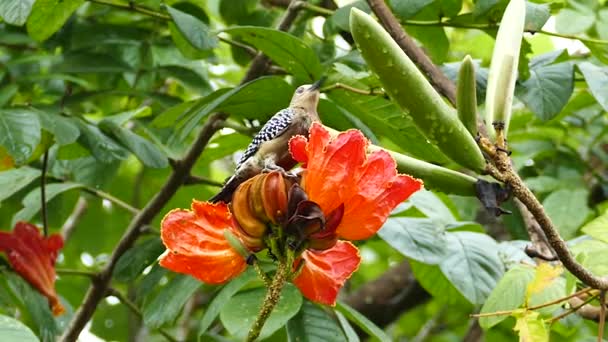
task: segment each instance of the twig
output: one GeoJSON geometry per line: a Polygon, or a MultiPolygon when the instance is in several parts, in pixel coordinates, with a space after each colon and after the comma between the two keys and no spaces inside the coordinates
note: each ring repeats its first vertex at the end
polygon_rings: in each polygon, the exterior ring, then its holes
{"type": "Polygon", "coordinates": [[[63,238],[64,242],[70,239],[71,236],[78,223],[82,217],[86,212],[88,208],[88,202],[84,197],[80,196],[78,199],[76,204],[70,215],[64,223],[60,231],[63,238]]]}
{"type": "Polygon", "coordinates": [[[523,203],[519,200],[515,198],[514,202],[520,212],[530,238],[532,245],[526,247],[526,253],[530,256],[539,258],[546,261],[553,261],[557,259],[553,250],[550,246],[540,226],[533,216],[523,203]]]}
{"type": "Polygon", "coordinates": [[[552,301],[529,307],[528,306],[528,310],[535,310],[549,306],[560,303],[566,300],[576,297],[578,297],[589,292],[593,290],[592,288],[588,287],[562,298],[557,299],[552,301]]]}
{"type": "Polygon", "coordinates": [[[227,121],[223,123],[223,127],[232,129],[241,134],[252,137],[259,131],[260,127],[247,127],[240,124],[237,124],[230,121],[227,121]]]}
{"type": "MultiPolygon", "coordinates": [[[[447,27],[470,29],[488,30],[489,29],[496,29],[500,26],[497,24],[470,24],[454,23],[447,21],[424,21],[410,20],[406,20],[401,22],[404,25],[416,26],[447,27]]],[[[525,32],[533,33],[538,33],[546,35],[568,39],[578,40],[584,42],[594,43],[599,44],[608,44],[608,40],[604,40],[565,34],[543,30],[526,30],[525,32]]]]}
{"type": "Polygon", "coordinates": [[[557,316],[552,318],[549,322],[553,323],[577,311],[584,306],[592,301],[599,296],[597,295],[593,295],[595,296],[591,296],[577,306],[573,307],[572,308],[557,316]]]}
{"type": "Polygon", "coordinates": [[[257,53],[258,53],[256,49],[250,46],[237,41],[220,36],[218,36],[219,41],[223,42],[230,45],[243,49],[246,53],[253,57],[257,55],[257,53]]]}
{"type": "Polygon", "coordinates": [[[454,85],[437,66],[435,66],[431,60],[421,48],[417,46],[413,39],[407,34],[397,19],[388,7],[384,0],[368,0],[368,4],[379,19],[382,24],[395,41],[428,78],[431,84],[455,106],[456,100],[456,90],[454,85]]]}
{"type": "MultiPolygon", "coordinates": [[[[243,79],[241,83],[242,84],[246,83],[258,77],[266,71],[268,67],[270,60],[268,57],[261,53],[258,53],[254,58],[251,63],[248,71],[243,79]]],[[[302,1],[292,1],[288,7],[284,16],[278,26],[278,30],[283,31],[287,31],[291,26],[295,20],[298,12],[301,7],[302,1]]]]}
{"type": "Polygon", "coordinates": [[[422,342],[427,340],[431,334],[434,328],[437,326],[438,322],[442,317],[446,309],[445,305],[444,307],[440,308],[438,312],[434,315],[420,328],[418,332],[411,341],[414,342],[422,342]]]}
{"type": "Polygon", "coordinates": [[[336,83],[325,87],[321,89],[321,92],[327,92],[336,89],[341,89],[349,91],[355,93],[363,95],[373,95],[371,96],[382,95],[382,96],[386,95],[384,91],[376,89],[372,89],[374,88],[368,90],[356,88],[342,83],[336,83]]]}
{"type": "Polygon", "coordinates": [[[221,188],[223,185],[223,183],[216,181],[203,177],[193,175],[189,175],[184,181],[184,185],[196,185],[201,184],[208,185],[221,188]]]}
{"type": "MultiPolygon", "coordinates": [[[[116,297],[122,303],[126,306],[136,315],[140,318],[144,317],[139,308],[135,304],[119,291],[111,287],[107,288],[107,294],[116,297]]],[[[173,337],[162,328],[157,328],[158,332],[169,341],[174,342],[179,341],[173,337]]]]}
{"type": "Polygon", "coordinates": [[[335,11],[319,6],[302,1],[298,1],[297,6],[298,6],[303,9],[305,9],[311,12],[322,15],[323,16],[329,16],[333,15],[335,11]]]}
{"type": "Polygon", "coordinates": [[[95,278],[97,275],[97,273],[90,271],[79,270],[71,269],[67,269],[57,268],[56,270],[57,274],[62,275],[82,276],[91,278],[95,278]]]}
{"type": "Polygon", "coordinates": [[[137,214],[141,211],[136,208],[116,197],[106,192],[88,186],[83,188],[84,191],[103,199],[107,200],[128,211],[133,214],[137,214]]]}
{"type": "MultiPolygon", "coordinates": [[[[525,309],[530,310],[535,310],[549,306],[554,305],[589,292],[593,290],[592,288],[588,287],[567,296],[559,298],[555,300],[537,305],[525,308],[525,309]]],[[[511,315],[515,310],[502,310],[504,311],[499,311],[487,313],[471,314],[470,316],[475,318],[486,317],[498,316],[507,315],[511,315]]]]}
{"type": "Polygon", "coordinates": [[[43,157],[41,176],[41,190],[40,188],[41,196],[41,212],[43,227],[43,232],[45,237],[48,236],[48,218],[47,214],[46,193],[46,177],[48,165],[48,150],[45,150],[43,157]]]}
{"type": "Polygon", "coordinates": [[[598,336],[598,342],[602,342],[603,340],[605,326],[606,314],[606,305],[607,307],[606,298],[606,290],[605,292],[604,290],[600,292],[600,297],[599,295],[600,301],[600,313],[599,317],[598,336]]]}
{"type": "Polygon", "coordinates": [[[129,2],[128,4],[120,3],[115,2],[110,0],[87,0],[89,2],[113,7],[142,14],[154,17],[159,19],[166,20],[171,20],[171,17],[167,15],[141,5],[139,5],[134,2],[129,2]]]}

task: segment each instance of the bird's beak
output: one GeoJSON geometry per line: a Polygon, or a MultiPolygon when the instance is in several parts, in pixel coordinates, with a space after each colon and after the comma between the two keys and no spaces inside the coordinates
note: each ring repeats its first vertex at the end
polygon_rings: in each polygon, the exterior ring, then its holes
{"type": "Polygon", "coordinates": [[[319,80],[312,84],[308,91],[315,91],[319,89],[323,84],[327,78],[327,76],[324,76],[319,79],[319,80]]]}

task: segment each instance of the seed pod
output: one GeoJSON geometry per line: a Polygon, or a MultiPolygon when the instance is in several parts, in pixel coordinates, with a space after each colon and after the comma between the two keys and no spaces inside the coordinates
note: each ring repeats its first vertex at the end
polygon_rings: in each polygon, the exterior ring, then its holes
{"type": "Polygon", "coordinates": [[[460,67],[458,78],[457,91],[456,95],[458,116],[469,132],[474,138],[477,134],[477,106],[476,91],[475,68],[471,58],[468,54],[464,59],[460,67]]]}
{"type": "Polygon", "coordinates": [[[377,74],[385,90],[400,107],[408,112],[422,133],[434,144],[438,146],[445,155],[457,163],[470,169],[479,172],[485,168],[485,160],[475,141],[458,118],[454,108],[448,106],[442,98],[433,88],[424,76],[384,29],[372,17],[353,7],[350,16],[350,23],[352,35],[369,67],[377,74]]]}
{"type": "Polygon", "coordinates": [[[506,137],[511,114],[512,102],[517,74],[520,49],[525,20],[526,5],[524,0],[511,0],[507,6],[502,19],[497,35],[489,72],[486,94],[486,122],[489,132],[494,133],[493,125],[496,123],[504,127],[504,131],[503,135],[506,137]]]}
{"type": "MultiPolygon", "coordinates": [[[[397,169],[401,172],[423,180],[425,188],[432,190],[436,190],[444,192],[448,194],[453,194],[465,196],[476,196],[475,188],[476,180],[474,177],[449,169],[416,159],[399,153],[387,150],[395,160],[397,164],[397,169]]],[[[371,144],[370,149],[372,151],[382,149],[379,147],[371,144]]]]}

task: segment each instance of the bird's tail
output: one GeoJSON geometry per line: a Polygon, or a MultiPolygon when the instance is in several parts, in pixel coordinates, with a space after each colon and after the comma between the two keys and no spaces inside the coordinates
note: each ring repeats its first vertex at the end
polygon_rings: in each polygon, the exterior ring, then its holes
{"type": "Polygon", "coordinates": [[[234,174],[227,180],[221,190],[208,201],[214,203],[222,201],[228,204],[231,200],[234,192],[241,182],[234,174]]]}

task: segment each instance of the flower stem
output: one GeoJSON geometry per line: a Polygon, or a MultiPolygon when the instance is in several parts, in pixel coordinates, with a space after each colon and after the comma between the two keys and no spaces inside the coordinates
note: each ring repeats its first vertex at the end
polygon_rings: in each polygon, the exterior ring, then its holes
{"type": "Polygon", "coordinates": [[[258,337],[267,319],[270,315],[272,311],[279,301],[282,289],[286,283],[291,265],[292,259],[288,257],[280,261],[273,279],[269,287],[265,298],[256,320],[248,334],[247,341],[255,341],[258,337]]]}

